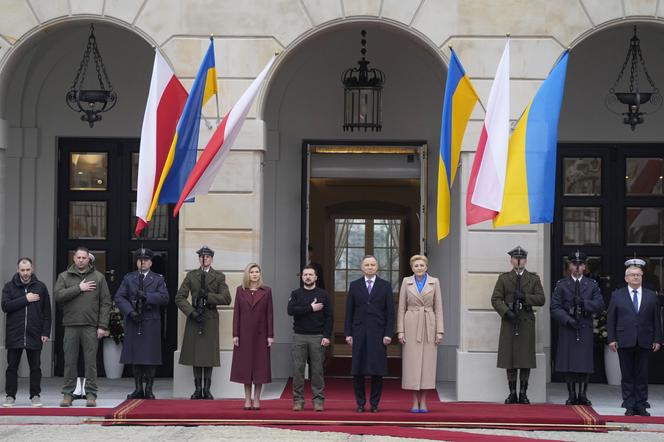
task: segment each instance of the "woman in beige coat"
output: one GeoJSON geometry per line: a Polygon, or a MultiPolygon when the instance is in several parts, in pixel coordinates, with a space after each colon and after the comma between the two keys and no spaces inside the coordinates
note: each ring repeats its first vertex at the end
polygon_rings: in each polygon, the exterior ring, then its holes
{"type": "Polygon", "coordinates": [[[399,297],[399,305],[397,319],[397,328],[398,338],[402,345],[402,389],[413,390],[413,404],[410,412],[417,413],[428,413],[426,402],[427,391],[435,388],[436,375],[437,347],[442,341],[444,331],[443,322],[442,298],[439,280],[427,274],[428,260],[424,255],[415,255],[409,260],[414,275],[403,279],[399,297]]]}

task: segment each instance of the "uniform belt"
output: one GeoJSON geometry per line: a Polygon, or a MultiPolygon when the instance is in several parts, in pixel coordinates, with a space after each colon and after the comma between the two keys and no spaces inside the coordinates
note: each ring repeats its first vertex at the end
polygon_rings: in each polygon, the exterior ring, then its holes
{"type": "Polygon", "coordinates": [[[430,344],[435,336],[435,326],[436,324],[435,315],[431,306],[408,306],[407,311],[416,312],[417,313],[417,342],[421,343],[425,338],[430,344]]]}

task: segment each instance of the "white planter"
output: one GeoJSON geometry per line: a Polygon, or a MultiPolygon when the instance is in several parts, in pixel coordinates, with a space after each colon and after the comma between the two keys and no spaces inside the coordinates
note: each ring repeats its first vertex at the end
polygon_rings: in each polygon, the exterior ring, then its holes
{"type": "Polygon", "coordinates": [[[610,350],[608,345],[604,345],[604,357],[605,371],[608,385],[620,385],[621,381],[621,373],[619,360],[618,353],[610,350]]]}
{"type": "Polygon", "coordinates": [[[103,341],[103,356],[105,373],[108,379],[118,379],[122,377],[124,368],[124,364],[120,363],[120,359],[122,350],[122,344],[116,344],[111,338],[105,338],[103,341]]]}

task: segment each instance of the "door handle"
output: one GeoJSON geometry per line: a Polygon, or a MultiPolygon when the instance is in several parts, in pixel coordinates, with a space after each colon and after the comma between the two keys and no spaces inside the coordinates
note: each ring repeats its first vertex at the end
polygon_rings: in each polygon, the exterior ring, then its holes
{"type": "Polygon", "coordinates": [[[115,280],[115,269],[112,269],[105,271],[105,273],[107,276],[110,282],[114,282],[115,280]]]}

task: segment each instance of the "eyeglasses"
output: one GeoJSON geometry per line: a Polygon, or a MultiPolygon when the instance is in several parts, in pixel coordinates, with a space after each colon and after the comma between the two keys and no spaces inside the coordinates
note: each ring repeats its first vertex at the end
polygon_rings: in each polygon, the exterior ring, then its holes
{"type": "Polygon", "coordinates": [[[635,274],[634,273],[626,275],[629,277],[639,277],[639,278],[643,276],[642,274],[635,274]]]}

